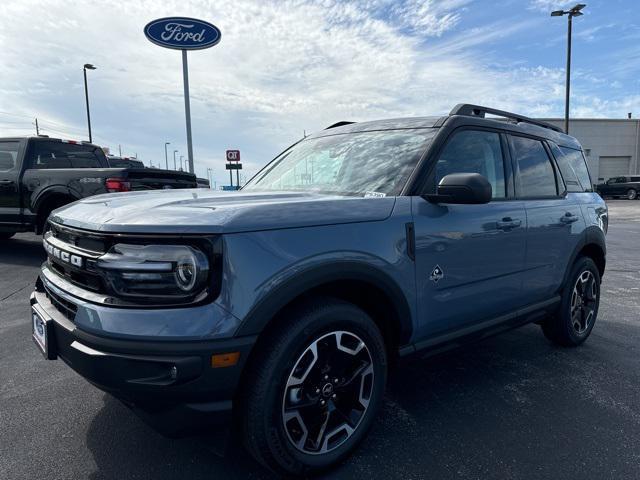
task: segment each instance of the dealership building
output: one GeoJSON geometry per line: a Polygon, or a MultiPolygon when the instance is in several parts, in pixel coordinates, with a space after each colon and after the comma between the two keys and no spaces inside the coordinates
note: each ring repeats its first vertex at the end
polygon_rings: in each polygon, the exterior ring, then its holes
{"type": "MultiPolygon", "coordinates": [[[[640,119],[581,119],[570,119],[569,128],[569,134],[577,139],[581,144],[585,153],[593,182],[600,183],[612,177],[634,175],[640,175],[640,119]]],[[[564,129],[564,119],[541,119],[564,129]]]]}

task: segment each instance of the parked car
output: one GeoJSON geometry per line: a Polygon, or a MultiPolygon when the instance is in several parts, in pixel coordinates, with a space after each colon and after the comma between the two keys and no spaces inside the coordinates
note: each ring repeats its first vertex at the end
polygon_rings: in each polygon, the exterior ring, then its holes
{"type": "Polygon", "coordinates": [[[59,358],[97,387],[123,400],[158,430],[171,435],[184,434],[192,426],[211,431],[234,416],[246,447],[258,461],[279,474],[306,475],[328,467],[348,456],[369,431],[381,406],[389,369],[399,357],[439,352],[535,321],[549,340],[563,346],[578,346],[588,338],[596,321],[606,258],[607,205],[594,193],[579,142],[548,124],[514,114],[472,105],[457,105],[448,116],[398,119],[358,123],[342,122],[299,141],[267,165],[241,191],[225,193],[199,191],[96,196],[54,211],[43,241],[49,260],[43,265],[31,299],[34,340],[47,359],[59,358]],[[506,121],[484,118],[486,113],[507,117],[506,121]]]}
{"type": "Polygon", "coordinates": [[[202,178],[198,178],[196,179],[198,187],[199,188],[204,188],[209,189],[210,187],[210,182],[208,179],[202,178]]]}
{"type": "Polygon", "coordinates": [[[146,168],[143,162],[134,158],[124,157],[120,157],[109,155],[106,156],[107,160],[110,167],[123,168],[146,168]]]}
{"type": "Polygon", "coordinates": [[[619,197],[626,198],[629,200],[634,200],[638,198],[640,193],[640,176],[621,176],[608,179],[605,183],[596,185],[596,190],[602,197],[619,197]]]}
{"type": "Polygon", "coordinates": [[[47,218],[52,210],[82,198],[102,193],[157,189],[179,189],[196,187],[195,175],[165,170],[144,170],[137,168],[112,168],[100,147],[89,143],[70,141],[46,137],[13,137],[0,139],[0,239],[6,239],[21,231],[34,230],[40,234],[47,218]]]}

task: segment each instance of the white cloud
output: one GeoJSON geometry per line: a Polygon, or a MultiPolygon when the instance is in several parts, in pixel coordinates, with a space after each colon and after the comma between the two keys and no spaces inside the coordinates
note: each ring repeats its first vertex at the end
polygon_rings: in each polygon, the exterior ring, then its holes
{"type": "MultiPolygon", "coordinates": [[[[0,85],[0,111],[26,116],[0,118],[3,130],[10,131],[5,121],[25,122],[21,127],[32,131],[31,117],[38,115],[51,134],[78,137],[86,130],[81,66],[88,61],[99,68],[89,73],[94,138],[116,150],[119,142],[127,154],[139,153],[144,160],[164,161],[164,141],[170,141],[170,159],[174,148],[186,155],[180,53],[150,44],[141,31],[149,20],[168,15],[186,15],[210,20],[223,30],[219,46],[189,54],[195,158],[200,176],[211,166],[222,181],[224,148],[241,148],[244,166],[251,172],[302,135],[341,120],[363,120],[396,116],[442,114],[459,102],[483,103],[532,115],[548,116],[561,113],[564,79],[562,70],[522,65],[496,66],[490,52],[493,44],[535,27],[537,19],[516,20],[505,18],[492,23],[459,29],[471,0],[423,1],[360,0],[356,1],[192,0],[101,2],[58,0],[21,0],[5,5],[0,22],[0,62],[3,66],[3,79],[0,85]]],[[[596,107],[602,112],[618,106],[604,103],[596,107]]]]}

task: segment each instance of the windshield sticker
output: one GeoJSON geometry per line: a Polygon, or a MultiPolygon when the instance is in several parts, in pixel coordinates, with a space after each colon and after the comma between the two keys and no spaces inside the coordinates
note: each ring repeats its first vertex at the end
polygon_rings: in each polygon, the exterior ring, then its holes
{"type": "Polygon", "coordinates": [[[386,193],[380,192],[370,191],[366,191],[364,194],[364,198],[373,198],[371,197],[379,198],[386,197],[386,193]]]}

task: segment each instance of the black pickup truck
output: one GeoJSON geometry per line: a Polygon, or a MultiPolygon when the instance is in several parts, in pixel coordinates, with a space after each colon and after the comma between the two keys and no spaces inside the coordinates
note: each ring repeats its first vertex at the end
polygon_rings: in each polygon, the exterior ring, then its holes
{"type": "Polygon", "coordinates": [[[102,193],[161,189],[197,188],[196,176],[189,173],[155,169],[127,168],[111,168],[103,151],[99,146],[89,143],[41,137],[0,138],[0,239],[6,239],[21,231],[33,231],[40,233],[51,211],[79,199],[102,193]]]}
{"type": "Polygon", "coordinates": [[[606,183],[596,185],[596,191],[603,197],[617,197],[626,198],[629,200],[639,199],[640,195],[640,176],[622,176],[620,177],[614,177],[607,180],[606,183]]]}

